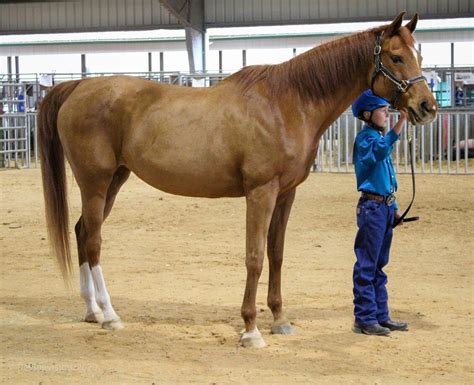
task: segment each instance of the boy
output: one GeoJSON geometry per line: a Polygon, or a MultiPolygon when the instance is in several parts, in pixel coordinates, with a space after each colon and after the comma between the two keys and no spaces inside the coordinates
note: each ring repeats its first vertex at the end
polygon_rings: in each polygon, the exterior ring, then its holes
{"type": "Polygon", "coordinates": [[[392,236],[392,227],[395,219],[400,217],[394,193],[397,189],[397,183],[391,158],[392,146],[398,139],[407,115],[406,110],[400,110],[400,119],[388,133],[384,136],[384,127],[388,119],[388,101],[373,94],[371,90],[365,90],[356,100],[352,106],[353,115],[365,122],[364,127],[355,138],[353,157],[357,182],[357,188],[361,193],[357,208],[357,224],[359,229],[356,236],[354,248],[357,260],[354,266],[353,278],[354,310],[355,320],[353,332],[371,335],[388,335],[391,331],[408,329],[407,323],[392,321],[389,316],[387,301],[388,297],[386,288],[387,276],[382,270],[388,262],[392,236]]]}

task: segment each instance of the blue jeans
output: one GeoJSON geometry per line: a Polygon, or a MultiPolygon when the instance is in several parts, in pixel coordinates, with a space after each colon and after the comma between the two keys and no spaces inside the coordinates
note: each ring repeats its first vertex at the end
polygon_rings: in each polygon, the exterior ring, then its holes
{"type": "Polygon", "coordinates": [[[357,224],[359,229],[356,236],[354,249],[357,260],[354,266],[353,276],[354,312],[356,322],[361,325],[370,325],[384,322],[389,319],[388,296],[386,288],[387,276],[382,270],[389,260],[389,255],[392,238],[392,228],[394,220],[394,208],[382,202],[360,199],[357,208],[357,224]]]}

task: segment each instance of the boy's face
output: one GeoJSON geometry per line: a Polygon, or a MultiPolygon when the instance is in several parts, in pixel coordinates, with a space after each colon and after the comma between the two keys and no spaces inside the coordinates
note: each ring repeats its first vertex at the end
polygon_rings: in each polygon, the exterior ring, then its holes
{"type": "Polygon", "coordinates": [[[371,119],[374,124],[380,127],[385,127],[387,121],[389,116],[388,111],[388,106],[385,106],[372,111],[372,115],[372,119],[371,119]]]}

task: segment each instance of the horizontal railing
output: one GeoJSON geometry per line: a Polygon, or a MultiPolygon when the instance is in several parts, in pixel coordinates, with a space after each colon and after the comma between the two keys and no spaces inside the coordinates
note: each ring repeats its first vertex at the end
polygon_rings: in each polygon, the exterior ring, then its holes
{"type": "MultiPolygon", "coordinates": [[[[474,166],[474,110],[460,110],[442,109],[432,123],[425,125],[414,125],[405,124],[400,135],[400,140],[394,144],[393,160],[397,173],[410,173],[409,137],[411,141],[415,173],[471,174],[474,166]]],[[[362,123],[347,111],[337,119],[321,137],[313,171],[326,172],[353,172],[352,158],[354,138],[362,127],[362,123]]],[[[398,119],[398,112],[391,112],[389,121],[392,127],[398,119]]]]}
{"type": "MultiPolygon", "coordinates": [[[[422,173],[470,174],[474,166],[473,161],[474,123],[472,118],[474,114],[474,108],[440,109],[436,120],[428,125],[418,126],[404,125],[400,139],[394,146],[393,160],[398,173],[410,172],[408,141],[410,135],[413,139],[411,143],[414,156],[415,172],[422,173]]],[[[15,100],[10,94],[8,101],[0,101],[6,112],[0,120],[0,166],[7,167],[12,164],[18,167],[29,167],[34,159],[35,167],[38,160],[37,152],[36,109],[37,103],[32,103],[28,98],[15,100]],[[26,124],[14,129],[8,126],[12,119],[25,119],[26,124]],[[24,105],[20,114],[26,118],[16,116],[19,112],[19,105],[24,105]]],[[[354,139],[361,126],[361,122],[353,117],[349,112],[344,112],[326,131],[321,138],[313,170],[321,172],[352,172],[352,151],[354,139]]],[[[217,83],[228,75],[223,73],[203,74],[176,72],[136,72],[127,74],[166,83],[207,87],[217,83]]],[[[36,74],[20,74],[22,85],[33,84],[37,96],[45,93],[44,88],[40,86],[40,76],[36,74]]],[[[90,76],[109,76],[117,73],[97,73],[93,74],[51,74],[53,83],[90,76]]],[[[397,112],[390,112],[389,126],[394,125],[398,118],[397,112]]],[[[0,79],[0,86],[12,83],[8,76],[0,79]]]]}
{"type": "Polygon", "coordinates": [[[30,85],[35,83],[43,85],[45,80],[53,85],[63,81],[76,80],[84,78],[121,75],[127,75],[157,81],[164,83],[192,86],[208,86],[212,85],[228,76],[230,73],[211,72],[197,73],[193,73],[177,71],[161,71],[159,72],[108,72],[86,73],[50,73],[46,74],[34,73],[23,73],[18,75],[0,74],[0,82],[8,82],[25,83],[30,85]]]}
{"type": "MultiPolygon", "coordinates": [[[[472,174],[474,165],[474,111],[458,111],[452,110],[440,112],[435,121],[427,125],[421,126],[404,125],[399,140],[394,144],[393,161],[397,173],[410,173],[410,161],[409,146],[411,145],[413,156],[415,172],[433,174],[472,174]]],[[[346,112],[337,119],[326,131],[321,138],[313,170],[320,172],[353,172],[352,158],[354,138],[362,127],[361,122],[353,117],[350,113],[346,112]]],[[[3,156],[3,167],[13,164],[17,167],[29,167],[33,162],[36,167],[38,160],[38,150],[36,124],[36,112],[24,113],[25,118],[15,117],[25,123],[14,131],[7,126],[0,127],[0,141],[1,147],[0,156],[3,156]]],[[[398,118],[397,112],[391,112],[389,117],[392,126],[398,118]]],[[[2,120],[8,123],[8,118],[2,120]]]]}

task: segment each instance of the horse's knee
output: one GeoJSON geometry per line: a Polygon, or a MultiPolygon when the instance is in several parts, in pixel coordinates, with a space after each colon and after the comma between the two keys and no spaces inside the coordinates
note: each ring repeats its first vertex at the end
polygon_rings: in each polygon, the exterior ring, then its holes
{"type": "Polygon", "coordinates": [[[251,257],[246,259],[246,266],[248,274],[251,275],[258,277],[260,276],[263,269],[263,258],[255,257],[251,257]]]}

